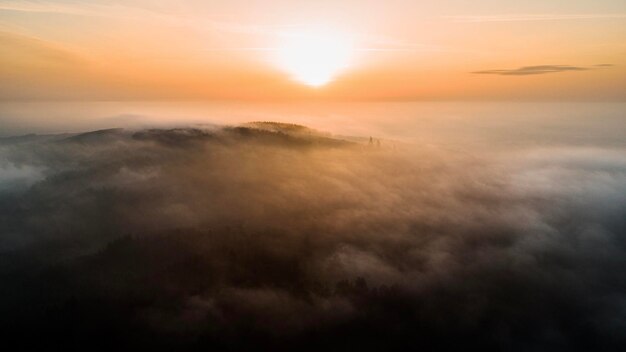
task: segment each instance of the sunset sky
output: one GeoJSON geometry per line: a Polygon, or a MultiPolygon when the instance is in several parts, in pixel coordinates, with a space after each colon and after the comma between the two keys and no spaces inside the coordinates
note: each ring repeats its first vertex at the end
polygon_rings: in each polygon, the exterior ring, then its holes
{"type": "Polygon", "coordinates": [[[424,2],[412,0],[364,1],[316,1],[186,0],[151,2],[141,0],[81,1],[24,1],[2,0],[0,4],[0,100],[24,100],[243,99],[432,100],[597,100],[626,101],[626,3],[622,0],[557,0],[499,1],[493,0],[424,2]]]}

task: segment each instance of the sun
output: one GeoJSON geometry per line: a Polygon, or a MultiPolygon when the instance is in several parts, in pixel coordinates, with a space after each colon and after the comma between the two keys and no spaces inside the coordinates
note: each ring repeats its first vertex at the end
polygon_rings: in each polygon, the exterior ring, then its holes
{"type": "Polygon", "coordinates": [[[338,73],[347,68],[351,62],[353,51],[352,39],[348,35],[335,31],[318,29],[285,35],[276,52],[276,62],[279,67],[289,73],[294,80],[313,87],[320,87],[332,81],[338,73]]]}

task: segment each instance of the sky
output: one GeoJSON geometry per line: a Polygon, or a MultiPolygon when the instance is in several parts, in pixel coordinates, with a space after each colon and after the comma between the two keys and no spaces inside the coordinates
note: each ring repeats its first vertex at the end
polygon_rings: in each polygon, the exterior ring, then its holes
{"type": "Polygon", "coordinates": [[[390,100],[526,100],[626,101],[626,2],[618,0],[498,1],[493,0],[459,1],[288,1],[198,0],[156,1],[131,0],[93,1],[27,1],[1,0],[0,5],[0,100],[92,100],[229,99],[256,100],[315,99],[383,101],[390,100]]]}

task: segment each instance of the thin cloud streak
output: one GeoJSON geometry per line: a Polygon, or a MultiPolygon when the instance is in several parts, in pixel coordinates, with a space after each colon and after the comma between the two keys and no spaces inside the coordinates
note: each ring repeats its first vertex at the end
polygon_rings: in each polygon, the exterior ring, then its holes
{"type": "Polygon", "coordinates": [[[443,18],[458,22],[514,22],[537,21],[552,21],[575,20],[611,19],[626,19],[626,14],[565,14],[561,15],[555,14],[520,14],[518,15],[474,15],[444,16],[443,18]]]}
{"type": "MultiPolygon", "coordinates": [[[[265,24],[233,22],[202,18],[201,20],[191,17],[179,15],[173,15],[139,7],[122,5],[76,4],[75,5],[47,2],[27,3],[11,1],[0,4],[0,11],[12,11],[32,13],[39,13],[62,14],[79,16],[100,17],[125,20],[141,20],[152,19],[167,25],[184,26],[198,30],[203,31],[273,37],[282,37],[294,35],[293,29],[305,29],[310,26],[298,24],[265,24]]],[[[425,46],[408,42],[400,39],[378,34],[362,34],[354,36],[358,41],[364,43],[365,47],[356,51],[395,51],[404,52],[425,51],[425,46]]],[[[255,47],[251,48],[244,47],[242,48],[223,48],[207,49],[211,51],[271,51],[276,49],[272,48],[255,47]]]]}
{"type": "Polygon", "coordinates": [[[599,67],[611,67],[611,64],[600,64],[593,67],[584,67],[565,65],[547,65],[527,66],[514,69],[504,69],[486,70],[471,72],[475,74],[490,74],[494,75],[517,76],[535,75],[573,71],[585,71],[592,70],[599,67]]]}

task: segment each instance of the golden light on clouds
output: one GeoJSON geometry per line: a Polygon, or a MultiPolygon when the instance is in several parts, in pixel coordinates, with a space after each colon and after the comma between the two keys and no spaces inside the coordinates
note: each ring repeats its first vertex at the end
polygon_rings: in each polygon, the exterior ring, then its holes
{"type": "Polygon", "coordinates": [[[309,29],[303,32],[291,33],[284,35],[275,53],[274,61],[278,68],[287,72],[294,80],[313,87],[320,87],[331,81],[351,64],[354,57],[354,46],[352,38],[348,35],[331,29],[309,29]]]}

